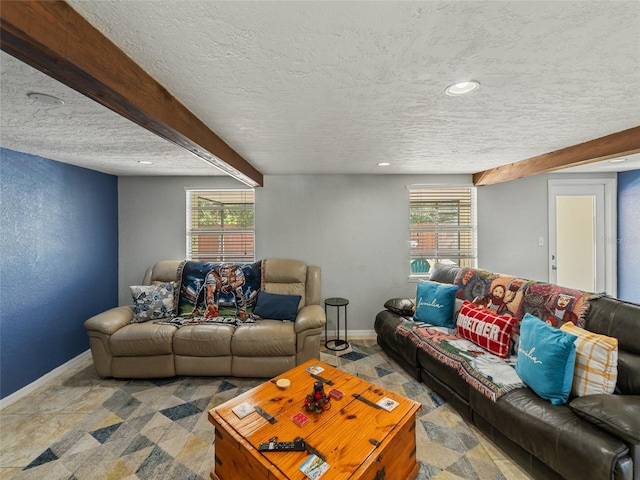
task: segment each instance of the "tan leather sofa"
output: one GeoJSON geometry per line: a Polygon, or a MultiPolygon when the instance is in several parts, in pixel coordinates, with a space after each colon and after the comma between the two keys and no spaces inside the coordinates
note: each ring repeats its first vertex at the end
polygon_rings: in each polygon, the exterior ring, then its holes
{"type": "MultiPolygon", "coordinates": [[[[325,311],[320,305],[321,269],[296,260],[266,259],[264,265],[264,279],[263,290],[270,293],[302,295],[295,323],[266,319],[238,326],[212,324],[192,325],[179,327],[152,322],[132,323],[133,306],[119,306],[92,317],[84,323],[89,337],[92,355],[97,374],[102,377],[131,378],[171,377],[177,375],[255,377],[273,377],[310,359],[318,357],[322,331],[326,321],[325,311]]],[[[174,281],[180,261],[162,261],[147,269],[142,285],[174,281]]]]}

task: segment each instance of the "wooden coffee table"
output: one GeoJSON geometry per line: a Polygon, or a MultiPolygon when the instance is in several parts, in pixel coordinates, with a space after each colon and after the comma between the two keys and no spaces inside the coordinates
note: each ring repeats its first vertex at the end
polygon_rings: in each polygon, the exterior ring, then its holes
{"type": "Polygon", "coordinates": [[[316,360],[311,360],[209,411],[209,421],[215,426],[215,464],[210,476],[214,480],[229,480],[240,479],[263,480],[283,479],[304,480],[309,478],[299,470],[300,465],[311,456],[307,451],[281,452],[258,452],[258,445],[275,437],[281,442],[288,442],[299,436],[325,458],[330,467],[321,480],[351,479],[390,480],[411,480],[418,474],[419,466],[416,460],[415,415],[421,408],[420,404],[316,360]],[[305,412],[303,408],[305,396],[313,391],[314,379],[306,369],[314,364],[325,368],[319,375],[334,385],[324,385],[326,394],[335,387],[345,395],[339,400],[331,399],[331,410],[318,414],[305,412]],[[273,417],[270,422],[256,410],[241,419],[231,409],[245,402],[273,417]],[[391,411],[374,407],[354,397],[354,393],[374,404],[386,396],[398,402],[398,406],[391,411]],[[309,422],[302,427],[292,421],[292,417],[300,411],[309,417],[309,422]],[[283,378],[291,380],[291,386],[283,390],[274,383],[283,378]]]}

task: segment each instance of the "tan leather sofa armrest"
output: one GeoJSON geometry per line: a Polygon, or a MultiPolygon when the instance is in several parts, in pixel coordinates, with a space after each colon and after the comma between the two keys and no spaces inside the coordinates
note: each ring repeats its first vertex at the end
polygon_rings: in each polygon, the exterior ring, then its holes
{"type": "Polygon", "coordinates": [[[316,266],[307,266],[306,292],[305,305],[321,305],[321,271],[320,267],[316,266]]]}
{"type": "Polygon", "coordinates": [[[324,309],[319,305],[308,305],[299,310],[295,323],[295,331],[298,333],[311,329],[320,328],[324,326],[326,322],[326,317],[324,309]]]}
{"type": "Polygon", "coordinates": [[[121,328],[130,323],[133,316],[133,306],[120,306],[108,310],[90,318],[84,322],[84,325],[87,330],[93,330],[107,335],[111,335],[121,328]]]}

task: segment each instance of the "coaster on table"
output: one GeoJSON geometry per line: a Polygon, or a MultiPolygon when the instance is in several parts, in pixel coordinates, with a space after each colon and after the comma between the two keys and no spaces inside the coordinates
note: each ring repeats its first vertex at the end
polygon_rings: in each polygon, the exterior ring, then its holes
{"type": "Polygon", "coordinates": [[[313,453],[299,468],[307,477],[313,480],[317,480],[328,470],[330,466],[323,460],[314,454],[313,453]]]}
{"type": "Polygon", "coordinates": [[[310,366],[306,369],[309,373],[314,374],[318,374],[324,371],[324,368],[316,364],[310,366]]]}
{"type": "Polygon", "coordinates": [[[242,403],[232,408],[232,411],[241,419],[245,417],[254,411],[254,409],[249,403],[245,402],[242,403]]]}
{"type": "Polygon", "coordinates": [[[399,404],[398,402],[390,398],[386,397],[384,397],[384,398],[378,401],[377,404],[378,405],[388,411],[391,411],[395,409],[399,404]]]}

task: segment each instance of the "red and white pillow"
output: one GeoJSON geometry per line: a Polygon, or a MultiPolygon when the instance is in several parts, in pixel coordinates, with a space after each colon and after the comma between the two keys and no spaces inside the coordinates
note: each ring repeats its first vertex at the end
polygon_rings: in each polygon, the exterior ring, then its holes
{"type": "Polygon", "coordinates": [[[516,322],[516,318],[511,316],[500,316],[489,310],[477,306],[465,300],[458,314],[456,324],[458,335],[469,340],[490,352],[500,357],[505,358],[509,356],[511,336],[513,328],[516,322]]]}

